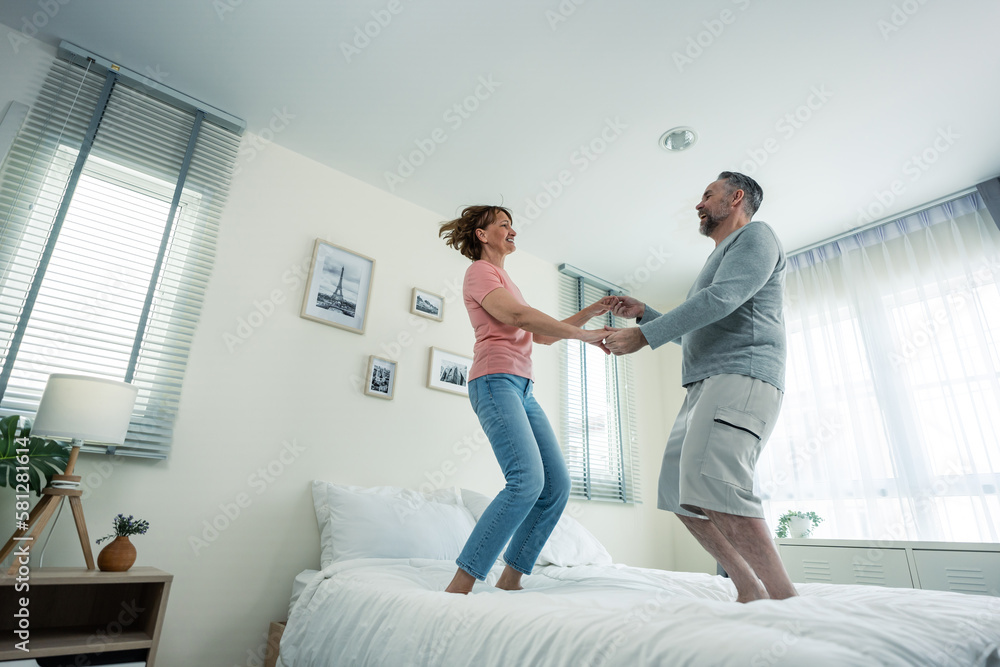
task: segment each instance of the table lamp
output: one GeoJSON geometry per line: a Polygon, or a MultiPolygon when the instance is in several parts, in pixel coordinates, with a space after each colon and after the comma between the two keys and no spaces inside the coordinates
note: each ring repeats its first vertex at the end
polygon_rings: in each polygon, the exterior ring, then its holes
{"type": "MultiPolygon", "coordinates": [[[[24,553],[28,553],[63,500],[68,496],[88,570],[96,569],[83,514],[80,485],[81,477],[73,473],[80,448],[86,441],[104,444],[120,445],[124,442],[138,390],[134,385],[124,382],[72,374],[51,374],[44,390],[31,431],[31,436],[71,440],[72,449],[64,473],[52,476],[51,483],[42,491],[43,497],[32,510],[25,528],[17,530],[0,553],[0,562],[12,551],[18,542],[25,542],[24,553]]],[[[18,564],[17,559],[8,572],[12,574],[16,572],[18,564]]]]}

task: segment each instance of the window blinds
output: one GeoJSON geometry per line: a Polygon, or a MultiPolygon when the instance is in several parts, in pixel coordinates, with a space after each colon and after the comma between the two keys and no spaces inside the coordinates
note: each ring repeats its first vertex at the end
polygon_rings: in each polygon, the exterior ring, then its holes
{"type": "MultiPolygon", "coordinates": [[[[207,119],[204,112],[178,108],[133,80],[88,60],[85,66],[60,59],[54,63],[36,103],[0,171],[0,406],[0,413],[33,416],[50,372],[76,373],[132,382],[140,389],[125,444],[112,453],[163,459],[168,453],[188,353],[214,258],[217,230],[239,144],[239,135],[207,119]]],[[[83,451],[106,451],[103,445],[87,444],[83,451]]]]}
{"type": "MultiPolygon", "coordinates": [[[[636,459],[634,392],[631,374],[631,360],[628,356],[618,357],[607,355],[597,347],[573,340],[562,341],[561,369],[562,403],[562,431],[565,455],[572,482],[571,497],[632,503],[641,499],[636,459]]],[[[567,318],[588,305],[612,293],[603,285],[564,265],[559,276],[559,299],[560,317],[567,318]]],[[[586,329],[602,328],[605,324],[621,326],[621,322],[609,315],[591,320],[586,329]]]]}

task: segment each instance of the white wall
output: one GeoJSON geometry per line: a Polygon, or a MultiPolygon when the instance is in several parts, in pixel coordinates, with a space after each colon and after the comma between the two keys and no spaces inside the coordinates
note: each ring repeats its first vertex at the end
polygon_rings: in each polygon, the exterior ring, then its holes
{"type": "MultiPolygon", "coordinates": [[[[656,373],[660,381],[659,426],[663,434],[662,440],[644,451],[643,467],[654,493],[650,501],[655,506],[656,499],[655,491],[663,450],[675,419],[686,394],[686,390],[681,385],[681,349],[679,345],[669,344],[653,352],[656,358],[650,361],[651,368],[645,371],[649,374],[656,373]]],[[[658,511],[652,518],[656,533],[665,535],[661,546],[665,548],[669,540],[669,564],[660,566],[670,570],[717,574],[717,564],[677,518],[673,513],[658,511]]],[[[678,304],[661,304],[653,302],[653,306],[662,313],[678,304]]],[[[654,419],[654,415],[648,414],[643,416],[647,421],[654,419]]],[[[648,347],[644,352],[649,353],[648,347]]]]}
{"type": "MultiPolygon", "coordinates": [[[[673,513],[660,513],[666,515],[665,521],[669,526],[672,542],[672,570],[716,574],[717,564],[673,513]]],[[[667,436],[687,391],[680,385],[681,361],[681,351],[680,346],[670,344],[669,349],[661,348],[664,353],[659,360],[660,375],[664,378],[663,403],[672,407],[673,413],[666,416],[668,422],[666,426],[667,436]]]]}
{"type": "MultiPolygon", "coordinates": [[[[175,574],[158,665],[165,667],[254,664],[270,619],[284,619],[291,580],[298,571],[319,566],[318,534],[308,486],[316,478],[348,484],[416,486],[439,482],[494,494],[504,482],[488,445],[466,456],[457,444],[480,431],[467,399],[425,388],[429,346],[471,354],[473,334],[459,297],[448,302],[443,324],[409,314],[410,289],[414,286],[445,294],[459,289],[467,261],[437,238],[435,228],[441,217],[272,144],[240,165],[222,221],[217,259],[188,365],[171,456],[162,462],[83,456],[77,468],[88,488],[84,506],[92,539],[106,533],[115,513],[133,514],[151,522],[149,534],[135,538],[139,564],[159,567],[175,574]],[[367,332],[362,336],[299,318],[303,288],[295,271],[306,266],[317,236],[377,259],[367,332]],[[365,397],[351,378],[363,374],[370,353],[399,357],[399,373],[395,401],[365,397]],[[271,313],[237,346],[226,335],[238,335],[237,324],[258,309],[271,313]],[[251,500],[235,519],[226,519],[240,493],[251,500]],[[205,527],[213,522],[230,525],[215,533],[205,527]]],[[[644,503],[633,506],[574,502],[572,512],[606,544],[617,561],[640,566],[672,568],[675,559],[673,519],[655,509],[655,491],[663,442],[678,405],[679,352],[657,353],[646,350],[636,355],[640,456],[644,503]]],[[[0,109],[13,99],[31,104],[54,50],[32,42],[17,58],[0,60],[0,109]]],[[[556,267],[518,251],[506,266],[530,303],[550,313],[556,313],[556,267]]],[[[538,346],[535,353],[537,396],[559,432],[558,349],[538,346]]],[[[83,562],[71,520],[63,516],[45,553],[45,566],[80,566],[83,562]]],[[[0,532],[13,531],[9,512],[2,513],[0,532]]],[[[0,25],[0,48],[6,48],[6,29],[0,25]]]]}
{"type": "Polygon", "coordinates": [[[56,50],[32,39],[23,43],[17,40],[17,53],[13,51],[9,37],[12,32],[6,25],[0,23],[0,89],[0,111],[5,111],[11,101],[18,101],[30,106],[36,98],[42,83],[51,66],[56,50]]]}

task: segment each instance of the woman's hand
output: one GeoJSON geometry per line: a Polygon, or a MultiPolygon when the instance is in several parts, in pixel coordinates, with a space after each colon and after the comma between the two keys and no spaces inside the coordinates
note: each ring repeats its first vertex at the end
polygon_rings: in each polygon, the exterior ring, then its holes
{"type": "Polygon", "coordinates": [[[582,334],[580,338],[583,342],[597,346],[607,354],[611,354],[610,350],[605,345],[603,341],[607,334],[606,330],[600,329],[598,330],[582,330],[582,334]]]}
{"type": "Polygon", "coordinates": [[[612,310],[618,303],[620,297],[612,296],[606,296],[590,305],[585,308],[585,312],[588,318],[588,319],[602,315],[612,310]]]}

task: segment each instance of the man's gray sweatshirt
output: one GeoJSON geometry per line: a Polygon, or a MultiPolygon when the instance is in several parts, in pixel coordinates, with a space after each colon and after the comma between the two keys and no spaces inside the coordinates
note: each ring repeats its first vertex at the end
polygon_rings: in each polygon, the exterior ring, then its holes
{"type": "Polygon", "coordinates": [[[713,251],[682,304],[663,315],[647,305],[638,325],[653,350],[669,342],[681,343],[682,348],[682,384],[686,386],[717,374],[737,374],[758,378],[784,391],[786,340],[782,306],[786,263],[783,248],[772,228],[764,222],[753,221],[726,237],[713,251]]]}

